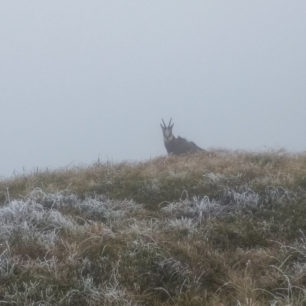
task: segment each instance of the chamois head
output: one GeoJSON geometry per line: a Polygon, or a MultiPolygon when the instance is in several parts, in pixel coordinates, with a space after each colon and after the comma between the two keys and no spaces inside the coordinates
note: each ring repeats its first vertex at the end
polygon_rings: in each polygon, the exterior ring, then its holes
{"type": "Polygon", "coordinates": [[[171,118],[168,125],[165,124],[165,123],[163,119],[162,120],[162,124],[160,124],[162,129],[164,140],[165,143],[167,143],[173,140],[174,138],[174,136],[172,132],[172,129],[174,125],[174,123],[172,123],[172,119],[171,118]]]}

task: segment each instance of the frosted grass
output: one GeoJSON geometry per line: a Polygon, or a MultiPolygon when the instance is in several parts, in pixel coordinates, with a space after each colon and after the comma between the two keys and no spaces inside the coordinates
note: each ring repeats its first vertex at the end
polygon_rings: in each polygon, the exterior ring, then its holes
{"type": "Polygon", "coordinates": [[[131,200],[125,200],[121,201],[111,200],[106,197],[102,195],[97,195],[94,197],[88,197],[83,200],[79,199],[76,195],[70,194],[65,193],[67,192],[51,193],[46,193],[39,189],[35,189],[30,193],[29,198],[30,201],[35,201],[36,203],[40,203],[43,207],[52,209],[65,210],[71,210],[79,214],[84,218],[99,221],[105,221],[113,219],[118,219],[124,217],[126,214],[134,212],[142,208],[142,205],[138,204],[131,200]]]}

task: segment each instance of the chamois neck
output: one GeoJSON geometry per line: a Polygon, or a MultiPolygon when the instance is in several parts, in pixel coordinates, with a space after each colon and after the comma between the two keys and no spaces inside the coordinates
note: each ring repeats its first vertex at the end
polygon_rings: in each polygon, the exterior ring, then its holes
{"type": "Polygon", "coordinates": [[[174,140],[175,139],[174,135],[169,136],[171,137],[164,137],[164,142],[167,143],[168,143],[174,140]]]}

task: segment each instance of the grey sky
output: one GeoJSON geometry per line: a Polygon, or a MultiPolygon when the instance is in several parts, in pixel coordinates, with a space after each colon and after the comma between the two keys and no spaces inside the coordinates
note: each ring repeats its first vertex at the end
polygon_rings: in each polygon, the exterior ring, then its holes
{"type": "Polygon", "coordinates": [[[103,160],[139,160],[165,154],[159,123],[162,117],[175,119],[174,133],[195,141],[202,147],[218,147],[234,149],[262,150],[266,148],[285,148],[289,150],[304,151],[306,147],[306,35],[306,1],[289,0],[185,1],[171,0],[137,1],[121,0],[115,1],[89,0],[15,1],[2,1],[0,8],[0,102],[2,114],[0,123],[1,149],[0,176],[9,176],[16,170],[19,174],[23,168],[29,171],[36,167],[61,167],[71,164],[90,163],[99,157],[103,160]]]}

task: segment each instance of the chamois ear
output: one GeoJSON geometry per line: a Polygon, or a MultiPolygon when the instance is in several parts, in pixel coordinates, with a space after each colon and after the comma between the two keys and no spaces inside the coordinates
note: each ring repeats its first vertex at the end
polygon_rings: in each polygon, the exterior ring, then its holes
{"type": "Polygon", "coordinates": [[[165,128],[162,124],[161,124],[160,125],[163,131],[165,128]]]}

